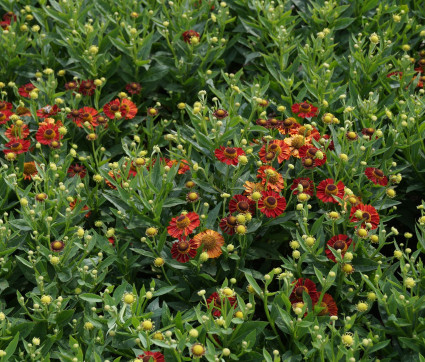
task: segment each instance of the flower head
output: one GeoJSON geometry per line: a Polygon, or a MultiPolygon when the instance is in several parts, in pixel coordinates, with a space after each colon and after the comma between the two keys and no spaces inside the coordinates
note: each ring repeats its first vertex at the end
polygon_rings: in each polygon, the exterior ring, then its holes
{"type": "Polygon", "coordinates": [[[315,283],[310,280],[311,279],[303,278],[298,278],[300,279],[293,281],[294,287],[290,296],[290,300],[292,304],[293,303],[303,301],[303,294],[304,292],[308,293],[314,305],[318,300],[318,295],[315,283]]]}
{"type": "MultiPolygon", "coordinates": [[[[325,293],[320,304],[320,307],[323,308],[319,313],[319,316],[329,315],[330,316],[337,316],[338,313],[338,309],[336,304],[333,298],[330,294],[325,293]]],[[[321,294],[321,292],[318,292],[318,300],[320,300],[321,294]]]]}
{"type": "Polygon", "coordinates": [[[321,181],[317,187],[317,191],[316,194],[319,199],[323,202],[328,203],[338,203],[338,201],[332,196],[336,196],[342,199],[344,195],[344,184],[340,180],[336,185],[334,179],[328,179],[321,181]]]}
{"type": "Polygon", "coordinates": [[[165,358],[163,354],[159,352],[155,352],[147,351],[142,354],[137,356],[137,359],[142,361],[143,362],[165,362],[165,358]]]}
{"type": "Polygon", "coordinates": [[[213,230],[208,229],[194,236],[193,241],[202,248],[203,251],[207,252],[209,258],[218,258],[222,253],[221,247],[224,245],[224,239],[222,235],[217,232],[213,230]]]}
{"type": "Polygon", "coordinates": [[[172,244],[171,253],[173,259],[175,259],[179,262],[184,263],[188,262],[190,259],[196,256],[199,245],[197,242],[192,239],[193,240],[180,240],[172,244]]]}
{"type": "Polygon", "coordinates": [[[285,211],[286,207],[286,202],[285,198],[276,193],[272,191],[262,191],[262,198],[258,202],[258,209],[268,217],[277,217],[285,211]]]}
{"type": "Polygon", "coordinates": [[[348,236],[343,234],[339,234],[331,238],[327,243],[327,248],[325,251],[327,257],[331,260],[335,262],[336,262],[336,259],[330,248],[332,248],[338,251],[339,249],[341,252],[341,257],[344,257],[345,253],[348,249],[352,242],[352,239],[348,238],[348,236]]]}
{"type": "Polygon", "coordinates": [[[307,102],[302,102],[304,103],[299,103],[292,105],[291,109],[294,114],[301,118],[309,118],[317,116],[317,114],[318,108],[312,105],[307,102]]]}
{"type": "Polygon", "coordinates": [[[235,147],[228,147],[220,146],[220,148],[215,150],[215,155],[218,160],[229,165],[237,165],[239,161],[238,160],[239,156],[244,155],[245,155],[245,153],[242,148],[235,147]]]}
{"type": "Polygon", "coordinates": [[[360,203],[360,204],[352,207],[350,213],[350,221],[354,223],[362,222],[361,226],[366,228],[366,223],[370,223],[372,225],[372,229],[376,229],[378,227],[380,219],[379,215],[377,211],[373,206],[360,203]]]}
{"type": "Polygon", "coordinates": [[[385,186],[388,184],[388,180],[383,171],[377,168],[372,167],[368,167],[365,171],[365,174],[369,180],[371,180],[374,184],[378,185],[385,186]]]}
{"type": "Polygon", "coordinates": [[[194,229],[200,225],[200,222],[198,214],[194,212],[190,212],[186,214],[181,214],[180,216],[172,218],[168,227],[167,228],[169,234],[174,237],[181,239],[181,238],[185,239],[188,235],[192,233],[194,229]]]}
{"type": "Polygon", "coordinates": [[[237,305],[236,298],[235,296],[231,296],[221,295],[219,293],[215,292],[207,299],[207,306],[210,307],[212,306],[212,311],[214,316],[216,317],[220,317],[221,315],[223,304],[226,303],[226,299],[230,304],[232,306],[237,305]]]}

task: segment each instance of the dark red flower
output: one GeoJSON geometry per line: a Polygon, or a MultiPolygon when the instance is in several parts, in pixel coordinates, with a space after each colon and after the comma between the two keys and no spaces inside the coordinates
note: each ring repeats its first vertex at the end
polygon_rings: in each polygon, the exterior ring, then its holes
{"type": "Polygon", "coordinates": [[[6,154],[11,153],[20,154],[28,151],[30,146],[30,142],[29,140],[17,139],[12,139],[12,140],[4,145],[7,147],[9,147],[9,149],[5,149],[2,151],[6,154]]]}
{"type": "Polygon", "coordinates": [[[230,213],[235,213],[233,212],[242,213],[248,213],[254,214],[255,212],[255,206],[256,206],[255,202],[247,198],[246,196],[242,195],[234,195],[230,201],[229,204],[229,209],[230,213]]]}
{"type": "Polygon", "coordinates": [[[190,30],[183,32],[183,34],[182,34],[184,42],[191,44],[192,38],[194,37],[198,38],[198,42],[200,39],[200,34],[197,32],[193,30],[190,30]]]}
{"type": "Polygon", "coordinates": [[[212,114],[218,119],[223,119],[227,117],[228,116],[228,112],[226,110],[222,109],[218,109],[212,114]]]}
{"type": "Polygon", "coordinates": [[[87,96],[91,96],[94,94],[96,87],[93,80],[82,80],[79,86],[78,92],[83,95],[87,96]]]}
{"type": "Polygon", "coordinates": [[[355,223],[362,222],[362,227],[365,227],[365,224],[368,223],[372,224],[372,229],[376,229],[378,227],[380,219],[379,215],[377,211],[373,206],[360,203],[360,204],[352,207],[350,213],[350,222],[355,223]]]}
{"type": "Polygon", "coordinates": [[[286,160],[290,158],[291,154],[289,146],[282,140],[272,140],[268,145],[264,144],[259,153],[260,159],[265,163],[271,162],[276,158],[279,164],[286,160]]]}
{"type": "Polygon", "coordinates": [[[344,257],[345,253],[348,249],[352,242],[352,240],[348,236],[343,234],[339,234],[331,238],[327,243],[327,247],[325,251],[326,256],[331,260],[335,262],[336,262],[336,259],[329,247],[331,247],[336,250],[341,250],[341,257],[344,257]]]}
{"type": "Polygon", "coordinates": [[[300,125],[295,118],[291,117],[287,118],[288,119],[283,120],[278,129],[281,134],[288,134],[295,129],[299,128],[300,126],[300,125]]]}
{"type": "Polygon", "coordinates": [[[198,214],[194,212],[189,212],[186,214],[181,214],[180,216],[172,218],[168,227],[167,228],[168,233],[172,236],[179,239],[183,238],[184,239],[190,234],[194,231],[194,229],[200,225],[200,222],[198,214]]]}
{"type": "Polygon", "coordinates": [[[299,154],[301,158],[310,158],[314,160],[314,166],[316,167],[321,166],[326,163],[326,153],[323,151],[313,146],[307,145],[303,145],[299,150],[299,154]]]}
{"type": "Polygon", "coordinates": [[[216,292],[215,292],[211,294],[207,300],[207,305],[208,307],[212,306],[212,311],[214,316],[216,317],[220,317],[221,315],[223,305],[227,299],[232,307],[236,305],[237,305],[236,297],[233,296],[229,297],[220,297],[220,295],[216,292]]]}
{"type": "Polygon", "coordinates": [[[72,164],[68,169],[68,175],[71,177],[78,175],[80,178],[84,178],[86,174],[86,168],[82,165],[76,164],[72,164]]]}
{"type": "MultiPolygon", "coordinates": [[[[337,316],[338,312],[338,309],[336,304],[333,298],[330,294],[325,293],[320,304],[320,308],[325,308],[321,310],[318,315],[321,316],[329,315],[330,316],[337,316]]],[[[318,298],[318,300],[320,300],[321,292],[317,292],[318,298]]]]}
{"type": "Polygon", "coordinates": [[[163,354],[159,352],[155,352],[147,351],[145,352],[137,357],[137,358],[143,362],[165,362],[165,359],[163,354]]]}
{"type": "Polygon", "coordinates": [[[335,185],[334,179],[326,179],[321,181],[317,187],[316,195],[322,202],[329,203],[337,203],[339,202],[332,196],[336,196],[342,199],[344,195],[344,185],[342,181],[340,181],[335,185]]]}
{"type": "Polygon", "coordinates": [[[228,217],[222,218],[219,225],[223,232],[229,235],[231,235],[235,234],[235,229],[238,224],[237,225],[237,220],[235,216],[229,215],[228,217]]]}
{"type": "Polygon", "coordinates": [[[317,116],[317,114],[318,108],[312,105],[307,102],[302,102],[304,103],[299,103],[292,105],[292,112],[301,118],[309,118],[317,116]]]}
{"type": "Polygon", "coordinates": [[[388,180],[386,176],[384,175],[383,171],[377,168],[372,167],[368,167],[365,171],[365,174],[369,180],[371,180],[374,184],[378,185],[385,186],[388,184],[388,180]]]}
{"type": "Polygon", "coordinates": [[[37,115],[38,117],[43,119],[45,118],[49,118],[57,114],[59,110],[58,105],[50,106],[51,105],[46,105],[46,106],[38,110],[37,111],[37,115]]]}
{"type": "Polygon", "coordinates": [[[40,126],[35,136],[37,141],[42,144],[47,145],[48,145],[53,141],[59,141],[62,137],[59,132],[57,126],[53,124],[46,124],[48,125],[40,126]]]}
{"type": "Polygon", "coordinates": [[[28,83],[22,86],[18,89],[18,93],[22,96],[28,98],[30,98],[30,92],[34,90],[36,88],[32,83],[28,83]]]}
{"type": "Polygon", "coordinates": [[[68,90],[74,90],[78,88],[79,86],[78,82],[74,81],[70,81],[70,82],[65,83],[65,89],[68,90]]]}
{"type": "Polygon", "coordinates": [[[90,128],[98,126],[97,120],[98,116],[98,111],[95,109],[91,107],[84,107],[78,110],[78,114],[79,114],[77,118],[74,116],[76,115],[75,111],[72,111],[68,116],[72,115],[71,116],[74,122],[78,127],[83,128],[83,126],[87,121],[90,125],[89,129],[90,128]]]}
{"type": "Polygon", "coordinates": [[[262,191],[262,198],[258,202],[258,209],[264,214],[268,217],[277,217],[285,211],[286,207],[286,202],[285,198],[276,193],[272,191],[262,191]]]}
{"type": "Polygon", "coordinates": [[[10,116],[14,114],[11,111],[7,110],[2,110],[4,111],[0,111],[0,124],[5,124],[10,120],[10,116]]]}
{"type": "Polygon", "coordinates": [[[0,112],[6,111],[10,111],[11,110],[13,106],[12,103],[0,100],[0,112]]]}
{"type": "Polygon", "coordinates": [[[229,165],[237,165],[239,161],[238,157],[242,155],[246,155],[242,148],[234,147],[236,148],[230,147],[228,147],[220,146],[220,148],[215,150],[215,155],[219,161],[220,161],[229,165]]]}
{"type": "Polygon", "coordinates": [[[142,88],[140,84],[136,82],[132,82],[128,84],[127,83],[126,88],[127,92],[131,94],[139,94],[142,88]]]}
{"type": "Polygon", "coordinates": [[[172,258],[177,260],[178,262],[185,263],[196,256],[199,245],[197,242],[192,239],[193,240],[180,240],[172,244],[171,251],[172,258]]]}
{"type": "Polygon", "coordinates": [[[300,279],[296,280],[291,284],[294,284],[294,287],[289,298],[291,302],[291,303],[302,302],[303,300],[303,293],[306,292],[308,293],[314,305],[318,300],[318,295],[315,283],[310,280],[311,279],[305,278],[298,278],[300,279]]]}
{"type": "Polygon", "coordinates": [[[303,187],[303,193],[310,194],[308,195],[313,196],[314,194],[314,182],[308,178],[296,178],[298,179],[294,179],[293,183],[291,186],[291,190],[294,190],[294,192],[293,192],[295,195],[298,194],[298,184],[301,184],[303,187]]]}

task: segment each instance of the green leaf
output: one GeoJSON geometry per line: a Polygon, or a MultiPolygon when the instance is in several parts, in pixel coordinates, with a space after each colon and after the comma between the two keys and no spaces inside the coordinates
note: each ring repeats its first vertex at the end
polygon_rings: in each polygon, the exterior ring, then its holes
{"type": "Polygon", "coordinates": [[[5,350],[6,355],[2,358],[2,361],[8,361],[12,356],[16,349],[19,339],[19,332],[18,332],[13,339],[9,344],[5,350]]]}
{"type": "Polygon", "coordinates": [[[91,303],[101,302],[104,300],[101,297],[95,294],[89,293],[85,293],[78,296],[83,300],[87,301],[91,303]]]}

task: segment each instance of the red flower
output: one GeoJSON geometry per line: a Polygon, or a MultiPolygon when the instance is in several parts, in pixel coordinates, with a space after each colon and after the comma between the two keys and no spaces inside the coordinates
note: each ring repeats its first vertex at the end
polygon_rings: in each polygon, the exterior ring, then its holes
{"type": "Polygon", "coordinates": [[[192,37],[194,37],[198,38],[199,41],[200,37],[200,34],[193,30],[190,30],[183,32],[183,34],[182,34],[184,42],[191,44],[192,37]]]}
{"type": "Polygon", "coordinates": [[[1,101],[0,99],[0,112],[1,112],[9,110],[9,111],[11,110],[13,106],[12,103],[4,101],[1,101]]]}
{"type": "Polygon", "coordinates": [[[115,99],[113,100],[105,105],[104,104],[103,111],[108,118],[113,119],[115,118],[115,114],[118,112],[120,112],[120,101],[119,99],[115,99]]]}
{"type": "Polygon", "coordinates": [[[220,161],[229,165],[237,165],[239,161],[238,162],[238,157],[242,155],[245,155],[245,152],[240,148],[236,147],[236,148],[220,146],[220,148],[215,150],[215,155],[219,161],[220,161]]]}
{"type": "Polygon", "coordinates": [[[194,231],[194,229],[200,225],[200,222],[198,214],[194,212],[189,212],[186,214],[181,214],[180,216],[172,218],[168,227],[167,226],[167,230],[170,235],[179,239],[183,238],[184,239],[190,234],[194,231]]]}
{"type": "Polygon", "coordinates": [[[230,213],[238,212],[239,213],[248,213],[254,214],[255,212],[255,202],[251,200],[249,200],[246,196],[242,195],[234,195],[230,201],[229,204],[229,209],[230,213]]]}
{"type": "Polygon", "coordinates": [[[86,174],[86,169],[84,166],[77,164],[72,164],[68,169],[68,175],[71,177],[75,177],[73,176],[77,175],[81,178],[84,178],[86,174]]]}
{"type": "Polygon", "coordinates": [[[219,294],[217,292],[213,292],[207,300],[207,305],[209,308],[212,304],[212,308],[213,314],[216,318],[221,316],[221,310],[223,306],[223,303],[226,303],[225,299],[227,299],[232,307],[237,304],[236,299],[237,298],[233,296],[229,297],[225,297],[221,298],[219,294]]]}
{"type": "Polygon", "coordinates": [[[293,194],[294,193],[296,196],[298,193],[298,189],[297,191],[298,185],[299,184],[301,184],[303,187],[303,193],[310,194],[308,195],[313,196],[314,194],[314,182],[308,178],[298,178],[294,180],[292,185],[291,186],[291,190],[294,190],[293,194]]]}
{"type": "Polygon", "coordinates": [[[28,151],[30,146],[30,142],[29,140],[17,139],[12,139],[11,141],[5,144],[5,146],[11,148],[9,149],[2,150],[6,154],[11,153],[20,154],[28,151]]]}
{"type": "Polygon", "coordinates": [[[400,80],[403,74],[403,72],[399,71],[393,71],[395,72],[388,73],[386,77],[388,78],[394,75],[397,75],[400,80]]]}
{"type": "Polygon", "coordinates": [[[372,167],[368,167],[365,171],[365,174],[369,180],[371,180],[374,184],[379,185],[385,186],[388,184],[388,180],[386,176],[384,175],[383,171],[377,168],[372,167]]]}
{"type": "Polygon", "coordinates": [[[285,198],[280,196],[279,194],[272,191],[262,191],[262,198],[258,202],[258,209],[268,217],[277,217],[285,211],[286,207],[286,202],[285,198]]]}
{"type": "Polygon", "coordinates": [[[113,246],[115,246],[115,238],[113,237],[109,237],[111,238],[108,238],[109,243],[113,246]]]}
{"type": "Polygon", "coordinates": [[[289,134],[291,131],[300,127],[300,125],[295,118],[291,117],[287,118],[288,119],[283,120],[278,129],[281,134],[289,134]]]}
{"type": "Polygon", "coordinates": [[[310,158],[314,160],[314,166],[316,167],[321,166],[326,163],[326,153],[313,146],[305,145],[299,149],[299,154],[301,158],[310,158]]]}
{"type": "Polygon", "coordinates": [[[292,112],[301,118],[309,118],[317,116],[317,114],[318,108],[312,105],[307,102],[302,102],[304,103],[299,103],[292,105],[292,112]]]}
{"type": "Polygon", "coordinates": [[[57,114],[59,110],[58,105],[55,105],[53,106],[48,105],[38,110],[37,111],[37,116],[40,118],[48,118],[53,116],[57,114]]]}
{"type": "Polygon", "coordinates": [[[289,159],[291,155],[289,146],[282,140],[274,140],[267,145],[263,145],[259,153],[259,156],[262,161],[266,163],[277,159],[279,164],[285,160],[289,159]]]}
{"type": "Polygon", "coordinates": [[[272,190],[276,192],[280,192],[284,187],[284,181],[282,176],[276,169],[271,166],[261,166],[258,171],[257,178],[261,178],[262,183],[264,186],[267,182],[267,188],[268,190],[272,190]]]}
{"type": "Polygon", "coordinates": [[[94,94],[96,87],[93,80],[82,80],[79,86],[78,92],[86,96],[91,96],[94,94]]]}
{"type": "Polygon", "coordinates": [[[332,196],[336,196],[342,199],[344,195],[344,185],[342,181],[340,181],[335,185],[333,179],[327,179],[320,182],[317,188],[316,196],[323,202],[328,203],[337,203],[339,202],[332,196]]]}
{"type": "Polygon", "coordinates": [[[65,89],[68,90],[74,90],[78,88],[79,87],[78,82],[74,81],[70,81],[70,82],[65,83],[65,89]]]}
{"type": "Polygon", "coordinates": [[[35,136],[37,141],[42,144],[47,145],[48,145],[53,141],[59,141],[61,137],[61,136],[56,125],[52,124],[46,124],[48,125],[40,126],[35,136]]]}
{"type": "MultiPolygon", "coordinates": [[[[338,309],[336,304],[333,298],[330,294],[325,293],[320,304],[320,308],[325,308],[321,310],[318,315],[321,316],[327,315],[332,316],[337,316],[338,312],[338,309]]],[[[321,292],[317,292],[318,298],[318,300],[320,300],[321,292]]]]}
{"type": "Polygon", "coordinates": [[[30,98],[30,92],[34,90],[36,88],[32,83],[28,83],[22,86],[18,89],[18,93],[22,96],[28,98],[30,98]]]}
{"type": "Polygon", "coordinates": [[[72,111],[69,115],[68,113],[68,117],[73,119],[74,122],[78,127],[83,128],[83,126],[86,122],[90,123],[91,127],[88,128],[99,126],[98,125],[97,121],[98,115],[98,111],[95,109],[91,107],[84,107],[78,110],[78,117],[75,117],[76,115],[75,111],[72,111]]]}
{"type": "Polygon", "coordinates": [[[133,119],[136,115],[138,110],[136,105],[131,101],[125,98],[121,100],[120,112],[125,119],[133,119]]]}
{"type": "Polygon", "coordinates": [[[131,94],[139,94],[142,88],[140,84],[136,82],[132,82],[128,84],[127,83],[126,88],[127,92],[131,94]]]}
{"type": "MultiPolygon", "coordinates": [[[[374,133],[375,133],[375,129],[373,128],[363,128],[361,132],[362,132],[362,134],[370,138],[368,139],[371,140],[374,133]]],[[[378,138],[377,136],[376,138],[378,138]]]]}
{"type": "MultiPolygon", "coordinates": [[[[81,202],[82,201],[78,199],[74,199],[69,205],[72,211],[75,207],[75,206],[81,202]]],[[[88,211],[85,216],[87,218],[89,218],[91,214],[91,212],[88,206],[86,205],[85,204],[81,210],[88,211]]]]}
{"type": "Polygon", "coordinates": [[[187,161],[185,160],[181,160],[180,162],[177,160],[168,160],[167,162],[166,160],[166,165],[171,168],[173,165],[178,164],[178,174],[185,174],[188,170],[189,172],[190,168],[187,161]]]}
{"type": "Polygon", "coordinates": [[[327,243],[327,248],[325,251],[327,257],[331,260],[335,262],[336,262],[336,259],[329,247],[331,247],[336,250],[341,250],[341,257],[344,257],[345,253],[348,249],[352,242],[352,240],[348,236],[343,234],[339,234],[331,238],[327,243]]]}
{"type": "Polygon", "coordinates": [[[235,234],[235,229],[238,224],[237,225],[237,220],[235,216],[229,215],[229,216],[222,219],[221,220],[219,225],[223,232],[229,235],[231,235],[235,234]]]}
{"type": "Polygon", "coordinates": [[[13,113],[11,111],[7,110],[2,110],[4,111],[0,111],[0,124],[6,124],[10,119],[10,117],[13,113]]]}
{"type": "Polygon", "coordinates": [[[368,223],[372,224],[372,229],[376,229],[378,227],[380,219],[379,215],[377,211],[373,206],[360,203],[360,204],[352,207],[350,213],[350,221],[354,223],[362,222],[362,227],[365,227],[365,224],[368,223]]]}
{"type": "Polygon", "coordinates": [[[184,263],[188,262],[190,259],[196,256],[199,245],[197,242],[192,239],[192,240],[189,241],[185,240],[180,240],[172,244],[171,253],[173,259],[175,259],[179,262],[184,263]]]}
{"type": "Polygon", "coordinates": [[[17,126],[13,123],[5,132],[5,136],[10,140],[17,138],[19,139],[23,139],[29,136],[29,129],[27,125],[26,124],[22,124],[22,126],[17,126]]]}
{"type": "Polygon", "coordinates": [[[147,351],[137,357],[139,359],[143,361],[144,362],[165,362],[165,359],[163,354],[159,352],[155,352],[147,351]]]}
{"type": "Polygon", "coordinates": [[[318,300],[318,295],[315,283],[310,280],[311,279],[305,278],[299,278],[299,279],[293,282],[294,286],[294,287],[291,294],[289,300],[290,298],[291,303],[302,302],[303,300],[303,295],[304,291],[308,293],[314,305],[318,300]]]}

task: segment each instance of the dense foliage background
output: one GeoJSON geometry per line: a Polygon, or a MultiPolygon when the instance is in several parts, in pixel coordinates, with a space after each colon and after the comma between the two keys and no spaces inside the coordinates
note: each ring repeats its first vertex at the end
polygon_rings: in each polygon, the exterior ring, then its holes
{"type": "Polygon", "coordinates": [[[212,361],[390,360],[425,361],[425,284],[422,254],[425,249],[425,88],[425,10],[421,1],[348,0],[344,1],[219,1],[0,0],[0,122],[3,152],[0,158],[0,361],[186,361],[197,359],[212,361]]]}

